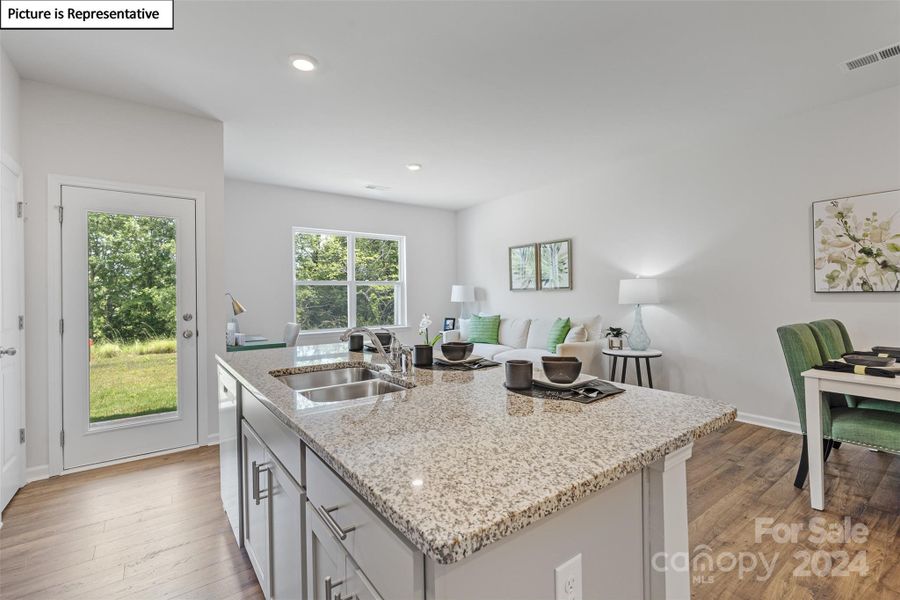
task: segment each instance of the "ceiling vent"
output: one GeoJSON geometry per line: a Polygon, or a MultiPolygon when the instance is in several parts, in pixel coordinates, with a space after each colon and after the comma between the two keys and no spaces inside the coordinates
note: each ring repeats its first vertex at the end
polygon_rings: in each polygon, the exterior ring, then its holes
{"type": "Polygon", "coordinates": [[[845,62],[841,64],[841,68],[846,71],[852,71],[900,55],[900,43],[880,50],[877,50],[865,55],[845,62]]]}

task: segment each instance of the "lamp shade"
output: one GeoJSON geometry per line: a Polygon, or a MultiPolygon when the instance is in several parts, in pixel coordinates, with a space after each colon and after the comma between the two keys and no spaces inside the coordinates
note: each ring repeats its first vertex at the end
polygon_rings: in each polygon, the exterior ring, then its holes
{"type": "Polygon", "coordinates": [[[475,300],[474,287],[465,285],[452,285],[450,302],[474,302],[475,300]]]}
{"type": "Polygon", "coordinates": [[[233,313],[235,317],[236,316],[245,312],[246,312],[245,307],[239,302],[229,293],[225,294],[231,299],[233,313]]]}
{"type": "Polygon", "coordinates": [[[656,279],[635,278],[620,280],[619,291],[619,304],[651,304],[659,302],[659,298],[658,283],[656,279]]]}

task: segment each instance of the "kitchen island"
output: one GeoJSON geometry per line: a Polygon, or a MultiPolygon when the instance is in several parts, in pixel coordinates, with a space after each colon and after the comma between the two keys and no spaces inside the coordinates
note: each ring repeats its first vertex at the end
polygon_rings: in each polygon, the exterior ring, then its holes
{"type": "Polygon", "coordinates": [[[223,501],[239,540],[247,549],[266,596],[334,600],[356,598],[636,598],[690,598],[690,581],[685,559],[688,553],[685,466],[694,440],[735,419],[734,408],[708,399],[625,385],[626,392],[591,404],[530,398],[504,389],[503,367],[464,372],[417,369],[409,375],[392,374],[375,354],[348,352],[345,344],[335,344],[233,354],[219,359],[223,501]],[[371,369],[396,391],[368,398],[322,403],[288,385],[292,376],[348,369],[359,373],[371,369]]]}

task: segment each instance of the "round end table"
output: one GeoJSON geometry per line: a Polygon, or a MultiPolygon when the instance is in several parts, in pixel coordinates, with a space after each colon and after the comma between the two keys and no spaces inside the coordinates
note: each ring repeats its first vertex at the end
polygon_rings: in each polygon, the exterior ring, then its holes
{"type": "Polygon", "coordinates": [[[662,357],[662,351],[654,349],[649,349],[641,351],[629,349],[613,349],[603,348],[602,353],[612,358],[611,373],[610,381],[615,381],[617,364],[618,359],[622,357],[623,361],[620,383],[625,383],[628,360],[630,358],[634,359],[637,375],[638,386],[643,386],[642,374],[640,360],[644,359],[647,375],[649,387],[653,388],[652,376],[650,364],[650,358],[662,357]]]}

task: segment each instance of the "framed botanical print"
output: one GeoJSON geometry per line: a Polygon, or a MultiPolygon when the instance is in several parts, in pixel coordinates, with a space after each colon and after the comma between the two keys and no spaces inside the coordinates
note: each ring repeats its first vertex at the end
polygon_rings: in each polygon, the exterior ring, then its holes
{"type": "Polygon", "coordinates": [[[539,243],[539,261],[538,270],[541,290],[572,290],[572,275],[571,271],[572,249],[571,239],[539,243]]]}
{"type": "Polygon", "coordinates": [[[883,192],[821,201],[812,204],[813,234],[813,272],[815,292],[900,292],[900,190],[883,192]]]}
{"type": "Polygon", "coordinates": [[[509,247],[509,285],[511,291],[534,291],[538,289],[539,279],[537,256],[537,246],[534,244],[509,247]]]}

